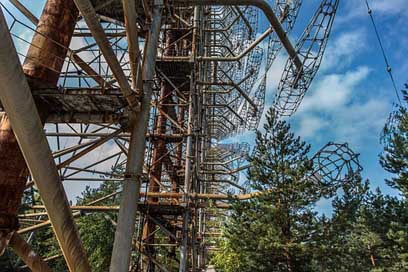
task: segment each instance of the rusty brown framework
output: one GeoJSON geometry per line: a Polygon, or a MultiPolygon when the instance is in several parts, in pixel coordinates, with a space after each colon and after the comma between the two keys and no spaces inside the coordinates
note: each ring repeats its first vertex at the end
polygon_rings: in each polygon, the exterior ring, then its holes
{"type": "MultiPolygon", "coordinates": [[[[246,143],[227,144],[222,141],[239,133],[256,129],[263,112],[268,71],[281,48],[288,52],[292,75],[298,80],[308,80],[307,67],[300,49],[293,46],[286,35],[292,30],[302,1],[226,0],[219,1],[179,0],[168,1],[156,0],[46,0],[40,18],[33,15],[33,6],[18,0],[11,0],[1,5],[0,38],[8,42],[0,45],[0,145],[0,254],[9,244],[32,271],[48,271],[47,261],[63,257],[70,271],[91,271],[74,220],[91,212],[118,212],[118,222],[111,220],[116,229],[110,271],[205,271],[212,251],[216,249],[213,239],[220,234],[219,218],[229,208],[228,199],[246,200],[263,192],[247,193],[239,177],[249,166],[245,159],[251,147],[246,143]],[[121,184],[120,190],[85,205],[69,205],[64,187],[69,189],[71,184],[95,185],[108,182],[121,184]],[[30,247],[31,233],[52,226],[61,249],[61,254],[41,257],[34,254],[30,247]],[[23,192],[34,187],[39,191],[41,202],[33,202],[28,213],[18,214],[23,192]],[[118,197],[121,201],[119,206],[105,205],[106,201],[118,197]],[[263,17],[268,22],[265,26],[259,24],[263,17]]],[[[318,162],[318,167],[309,177],[327,182],[343,179],[344,169],[359,169],[357,157],[342,145],[332,151],[329,145],[314,157],[318,162]],[[334,160],[328,154],[340,157],[346,153],[355,159],[347,161],[334,160]]],[[[321,41],[321,56],[327,41],[328,33],[321,41]]],[[[306,31],[313,33],[313,19],[306,31]]],[[[335,1],[323,0],[322,5],[331,5],[335,1]]],[[[286,87],[295,93],[298,85],[286,87]]]]}

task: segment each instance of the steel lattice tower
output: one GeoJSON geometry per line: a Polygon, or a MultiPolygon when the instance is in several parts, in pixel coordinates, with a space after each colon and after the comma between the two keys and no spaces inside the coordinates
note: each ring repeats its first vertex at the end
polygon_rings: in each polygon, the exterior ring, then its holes
{"type": "MultiPolygon", "coordinates": [[[[50,271],[45,260],[30,252],[30,241],[24,240],[22,235],[52,226],[62,252],[57,256],[41,256],[48,259],[64,257],[70,271],[91,271],[74,220],[91,212],[118,211],[118,222],[112,222],[116,228],[110,271],[174,271],[203,271],[206,267],[209,254],[215,249],[211,239],[219,234],[219,226],[211,223],[229,207],[228,199],[248,199],[261,192],[247,194],[239,180],[239,173],[249,167],[245,159],[251,147],[246,143],[226,144],[221,140],[246,131],[256,129],[263,113],[268,71],[280,50],[286,51],[289,56],[274,105],[282,115],[290,115],[299,105],[319,67],[339,2],[335,0],[323,0],[307,28],[294,47],[288,38],[299,12],[301,1],[229,0],[175,0],[171,1],[155,0],[47,0],[40,18],[18,0],[10,0],[10,6],[2,5],[0,17],[0,166],[0,252],[9,244],[32,271],[50,271]],[[81,206],[73,206],[68,202],[63,184],[113,182],[122,184],[121,190],[81,206]],[[32,203],[30,214],[18,214],[23,192],[34,186],[38,189],[42,203],[32,203]],[[106,205],[105,201],[117,197],[121,199],[119,206],[106,205]],[[259,23],[266,18],[267,25],[259,23]]],[[[347,174],[360,169],[356,155],[345,145],[328,144],[314,156],[315,171],[307,177],[323,183],[339,181],[347,174]]]]}

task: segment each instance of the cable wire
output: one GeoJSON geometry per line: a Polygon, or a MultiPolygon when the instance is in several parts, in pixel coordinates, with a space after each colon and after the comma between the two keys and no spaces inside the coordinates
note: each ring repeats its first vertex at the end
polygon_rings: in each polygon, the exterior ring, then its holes
{"type": "Polygon", "coordinates": [[[402,104],[398,90],[396,84],[394,77],[392,73],[392,68],[389,63],[383,44],[381,39],[374,19],[372,10],[369,5],[368,0],[365,0],[365,1],[367,7],[368,13],[370,17],[376,36],[379,43],[384,60],[387,67],[387,72],[389,75],[393,85],[393,87],[399,103],[399,105],[403,105],[402,104]]]}

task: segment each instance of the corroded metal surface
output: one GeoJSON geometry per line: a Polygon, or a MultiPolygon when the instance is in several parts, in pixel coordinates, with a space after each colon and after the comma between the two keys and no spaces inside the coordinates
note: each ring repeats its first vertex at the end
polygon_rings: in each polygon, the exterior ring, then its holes
{"type": "Polygon", "coordinates": [[[34,36],[29,50],[23,66],[25,74],[34,80],[35,85],[39,84],[42,85],[47,84],[53,86],[57,84],[60,72],[63,66],[68,47],[70,43],[78,15],[78,12],[73,1],[69,0],[62,1],[60,0],[48,0],[45,6],[37,27],[37,32],[34,36]]]}
{"type": "Polygon", "coordinates": [[[18,225],[16,216],[19,208],[28,173],[23,156],[19,148],[18,143],[15,137],[9,120],[6,115],[1,115],[0,118],[0,229],[8,229],[12,230],[17,229],[18,225]]]}
{"type": "Polygon", "coordinates": [[[47,112],[52,113],[70,112],[75,113],[114,113],[124,109],[127,104],[123,96],[118,93],[117,90],[107,91],[103,94],[99,91],[94,91],[90,90],[89,92],[83,89],[79,91],[75,90],[69,90],[62,92],[50,89],[46,89],[42,90],[36,90],[34,94],[34,98],[36,101],[37,105],[41,105],[47,108],[47,112]]]}
{"type": "Polygon", "coordinates": [[[10,240],[9,246],[13,249],[13,250],[26,264],[33,272],[50,272],[52,271],[44,260],[40,256],[36,254],[31,247],[24,239],[24,238],[17,233],[14,233],[14,234],[10,240]]]}
{"type": "MultiPolygon", "coordinates": [[[[49,0],[37,29],[29,28],[35,36],[32,42],[15,38],[15,42],[31,44],[30,53],[18,52],[25,60],[27,74],[40,78],[48,73],[50,77],[31,81],[33,95],[45,121],[54,123],[47,126],[47,136],[53,150],[54,159],[59,161],[60,178],[67,185],[71,182],[123,182],[124,188],[112,195],[121,195],[121,206],[74,206],[70,208],[90,212],[120,211],[117,221],[113,255],[109,271],[150,271],[154,270],[173,271],[178,265],[181,272],[204,270],[208,257],[210,234],[219,232],[214,209],[228,209],[227,200],[231,197],[244,201],[263,192],[247,194],[239,173],[249,167],[245,159],[250,147],[244,144],[223,144],[219,141],[257,127],[263,112],[270,68],[280,49],[285,47],[299,71],[299,59],[288,38],[296,20],[301,1],[243,0],[183,0],[167,1],[75,0],[81,10],[81,16],[66,17],[66,9],[73,1],[64,1],[54,7],[58,0],[49,0]],[[70,25],[57,24],[54,19],[59,16],[72,23],[72,17],[78,18],[69,50],[70,25]],[[135,102],[141,102],[140,112],[134,113],[125,108],[135,102]],[[141,241],[132,249],[132,237],[141,241]],[[44,40],[42,35],[43,31],[51,31],[50,35],[44,40]],[[131,253],[142,258],[129,259],[131,253]],[[53,44],[60,46],[45,52],[53,44]],[[58,57],[52,60],[53,53],[58,53],[58,57]],[[267,18],[271,25],[262,23],[267,18]],[[124,21],[124,9],[127,17],[124,21]]],[[[333,172],[325,166],[327,162],[336,169],[349,169],[337,164],[332,154],[342,157],[344,148],[333,150],[327,146],[320,154],[320,171],[313,176],[323,183],[333,172]]],[[[66,232],[72,232],[74,225],[64,223],[64,232],[57,228],[57,236],[62,237],[61,244],[71,246],[64,254],[74,254],[80,242],[73,243],[75,236],[63,237],[66,232]]],[[[11,15],[10,31],[14,37],[20,37],[21,26],[26,27],[20,19],[11,15]]],[[[19,8],[35,26],[38,20],[34,15],[19,8]]],[[[31,231],[51,224],[27,226],[24,231],[31,231]]],[[[40,194],[47,196],[52,194],[42,187],[40,194]]],[[[83,255],[74,260],[86,259],[83,255]]],[[[106,200],[113,196],[105,195],[106,200]]]]}

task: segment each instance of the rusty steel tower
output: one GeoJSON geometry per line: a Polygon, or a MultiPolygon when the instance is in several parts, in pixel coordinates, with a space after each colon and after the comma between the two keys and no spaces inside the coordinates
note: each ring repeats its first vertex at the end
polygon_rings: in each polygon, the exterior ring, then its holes
{"type": "MultiPolygon", "coordinates": [[[[39,18],[35,16],[31,6],[18,0],[9,0],[0,10],[0,252],[10,245],[32,271],[49,271],[46,258],[63,257],[70,271],[91,271],[87,257],[80,240],[75,220],[89,212],[118,211],[110,271],[171,271],[175,267],[180,271],[205,271],[209,252],[215,248],[210,238],[218,233],[217,224],[209,224],[227,208],[229,199],[249,199],[258,192],[247,193],[239,180],[240,172],[250,167],[244,160],[251,147],[246,143],[226,144],[222,140],[257,127],[263,112],[267,87],[267,74],[280,50],[287,52],[288,59],[273,105],[282,116],[291,115],[298,107],[319,67],[340,0],[323,0],[297,43],[293,45],[287,36],[294,26],[302,0],[103,0],[47,0],[39,18]],[[82,206],[70,205],[63,186],[79,182],[83,184],[117,182],[122,185],[120,190],[82,206]],[[51,226],[61,249],[60,256],[40,256],[33,254],[29,242],[22,236],[51,226]],[[34,186],[38,189],[42,201],[29,207],[36,212],[22,215],[18,213],[23,192],[34,186]],[[120,197],[120,206],[105,206],[104,200],[120,197]],[[20,218],[31,218],[30,224],[19,224],[20,218]],[[159,253],[162,247],[170,248],[166,257],[159,253]],[[136,262],[131,258],[135,253],[141,257],[136,262]]],[[[359,169],[357,157],[346,145],[329,144],[315,155],[316,169],[308,178],[329,182],[341,179],[347,172],[359,169]]]]}

